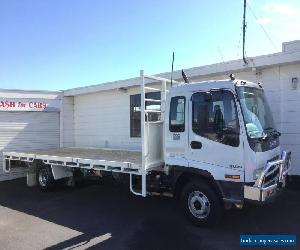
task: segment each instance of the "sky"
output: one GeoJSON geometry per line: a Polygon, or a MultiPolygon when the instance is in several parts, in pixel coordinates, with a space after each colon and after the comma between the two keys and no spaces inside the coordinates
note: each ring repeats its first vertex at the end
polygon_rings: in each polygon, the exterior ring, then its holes
{"type": "MultiPolygon", "coordinates": [[[[243,0],[212,0],[208,1],[188,0],[117,0],[110,1],[96,0],[0,0],[0,88],[19,89],[61,90],[139,76],[139,70],[144,69],[146,74],[154,74],[171,71],[172,52],[175,52],[174,70],[211,64],[241,58],[242,54],[242,28],[243,0]]],[[[283,41],[300,40],[300,0],[248,0],[246,17],[247,21],[246,46],[247,57],[280,52],[283,41]]]]}

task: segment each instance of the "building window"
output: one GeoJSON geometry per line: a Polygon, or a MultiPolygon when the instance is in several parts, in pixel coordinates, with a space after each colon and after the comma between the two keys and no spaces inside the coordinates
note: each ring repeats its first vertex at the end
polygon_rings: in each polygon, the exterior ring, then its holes
{"type": "MultiPolygon", "coordinates": [[[[131,95],[130,98],[130,137],[141,137],[141,97],[140,93],[135,95],[131,95]]],[[[146,110],[160,110],[160,103],[154,102],[146,102],[145,105],[146,110]]],[[[159,92],[152,92],[150,93],[146,93],[146,99],[162,100],[161,99],[161,93],[159,92]]],[[[160,113],[148,113],[148,121],[158,121],[162,118],[160,113]]]]}
{"type": "Polygon", "coordinates": [[[169,128],[170,132],[184,132],[185,130],[185,97],[180,96],[178,97],[173,97],[171,100],[170,110],[169,121],[169,128]]]}
{"type": "Polygon", "coordinates": [[[201,92],[193,94],[192,101],[192,129],[194,133],[201,136],[214,141],[224,144],[236,147],[239,145],[239,125],[238,121],[236,108],[233,95],[230,91],[212,91],[207,93],[201,92]]]}
{"type": "Polygon", "coordinates": [[[130,98],[130,136],[133,137],[140,137],[141,135],[141,115],[140,108],[141,104],[140,95],[131,95],[130,98]]]}

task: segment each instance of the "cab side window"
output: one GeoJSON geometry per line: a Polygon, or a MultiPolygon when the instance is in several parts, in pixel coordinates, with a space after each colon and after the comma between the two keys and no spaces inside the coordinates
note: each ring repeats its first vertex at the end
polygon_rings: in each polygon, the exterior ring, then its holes
{"type": "Polygon", "coordinates": [[[193,94],[192,99],[192,129],[194,133],[201,136],[214,141],[224,144],[236,147],[239,145],[239,125],[237,113],[233,95],[230,91],[224,90],[219,91],[201,92],[193,94]]]}
{"type": "Polygon", "coordinates": [[[171,100],[170,108],[169,123],[169,128],[170,132],[184,132],[185,130],[185,97],[181,96],[177,96],[179,97],[172,97],[171,100]]]}

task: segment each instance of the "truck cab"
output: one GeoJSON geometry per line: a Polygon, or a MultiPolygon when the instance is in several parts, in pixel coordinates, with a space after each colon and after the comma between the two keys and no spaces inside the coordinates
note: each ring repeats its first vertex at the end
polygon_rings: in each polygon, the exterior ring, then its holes
{"type": "Polygon", "coordinates": [[[276,130],[272,115],[261,84],[234,79],[226,80],[190,83],[184,83],[170,89],[167,99],[167,109],[165,115],[165,162],[173,182],[173,189],[175,193],[180,193],[183,204],[187,213],[194,222],[202,224],[213,220],[210,213],[217,217],[215,204],[227,205],[234,204],[240,207],[247,201],[251,201],[259,203],[264,203],[274,198],[278,193],[279,189],[285,186],[285,181],[290,165],[290,153],[282,152],[279,143],[280,132],[276,130]],[[210,189],[211,193],[206,191],[210,189]],[[208,196],[217,196],[213,198],[208,196]]]}

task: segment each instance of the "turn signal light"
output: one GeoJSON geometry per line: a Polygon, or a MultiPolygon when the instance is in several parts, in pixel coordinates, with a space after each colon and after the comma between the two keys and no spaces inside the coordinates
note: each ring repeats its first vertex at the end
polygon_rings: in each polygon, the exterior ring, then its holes
{"type": "Polygon", "coordinates": [[[240,179],[240,175],[225,175],[225,178],[229,179],[233,179],[238,180],[240,179]]]}

